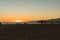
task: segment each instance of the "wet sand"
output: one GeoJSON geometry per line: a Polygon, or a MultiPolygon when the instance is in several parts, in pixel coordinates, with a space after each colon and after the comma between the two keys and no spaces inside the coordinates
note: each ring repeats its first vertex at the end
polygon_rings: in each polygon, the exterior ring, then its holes
{"type": "Polygon", "coordinates": [[[35,24],[37,25],[33,24],[28,24],[30,25],[26,24],[19,24],[21,25],[18,24],[16,25],[1,25],[0,28],[0,40],[60,40],[60,24],[53,24],[55,25],[51,24],[50,25],[44,24],[45,25],[39,24],[35,24]]]}

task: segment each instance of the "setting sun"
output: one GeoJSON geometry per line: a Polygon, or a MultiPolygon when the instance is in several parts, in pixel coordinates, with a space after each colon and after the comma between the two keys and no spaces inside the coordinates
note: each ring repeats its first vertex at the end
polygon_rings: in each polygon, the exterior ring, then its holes
{"type": "Polygon", "coordinates": [[[21,20],[15,20],[15,22],[24,22],[21,20]]]}

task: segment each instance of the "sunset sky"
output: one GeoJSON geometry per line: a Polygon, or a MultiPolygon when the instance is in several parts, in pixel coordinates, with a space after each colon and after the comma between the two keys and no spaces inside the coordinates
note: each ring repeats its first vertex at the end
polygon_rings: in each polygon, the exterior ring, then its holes
{"type": "Polygon", "coordinates": [[[37,20],[42,20],[56,18],[60,18],[60,0],[0,0],[0,22],[14,22],[16,20],[28,21],[37,20]]]}

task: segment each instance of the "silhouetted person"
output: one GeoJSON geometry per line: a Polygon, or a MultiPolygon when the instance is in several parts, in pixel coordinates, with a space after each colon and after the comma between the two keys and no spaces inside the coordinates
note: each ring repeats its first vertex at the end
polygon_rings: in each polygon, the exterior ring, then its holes
{"type": "Polygon", "coordinates": [[[53,22],[49,22],[52,24],[53,24],[53,22]]]}
{"type": "Polygon", "coordinates": [[[1,26],[1,22],[0,24],[1,26]]]}
{"type": "Polygon", "coordinates": [[[26,23],[27,22],[23,23],[26,24],[26,23]]]}

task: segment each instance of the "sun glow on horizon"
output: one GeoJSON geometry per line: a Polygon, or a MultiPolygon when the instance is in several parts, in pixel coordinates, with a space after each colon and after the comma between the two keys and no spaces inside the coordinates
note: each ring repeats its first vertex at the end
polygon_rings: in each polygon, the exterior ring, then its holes
{"type": "Polygon", "coordinates": [[[21,20],[15,20],[15,22],[24,22],[21,20]]]}

